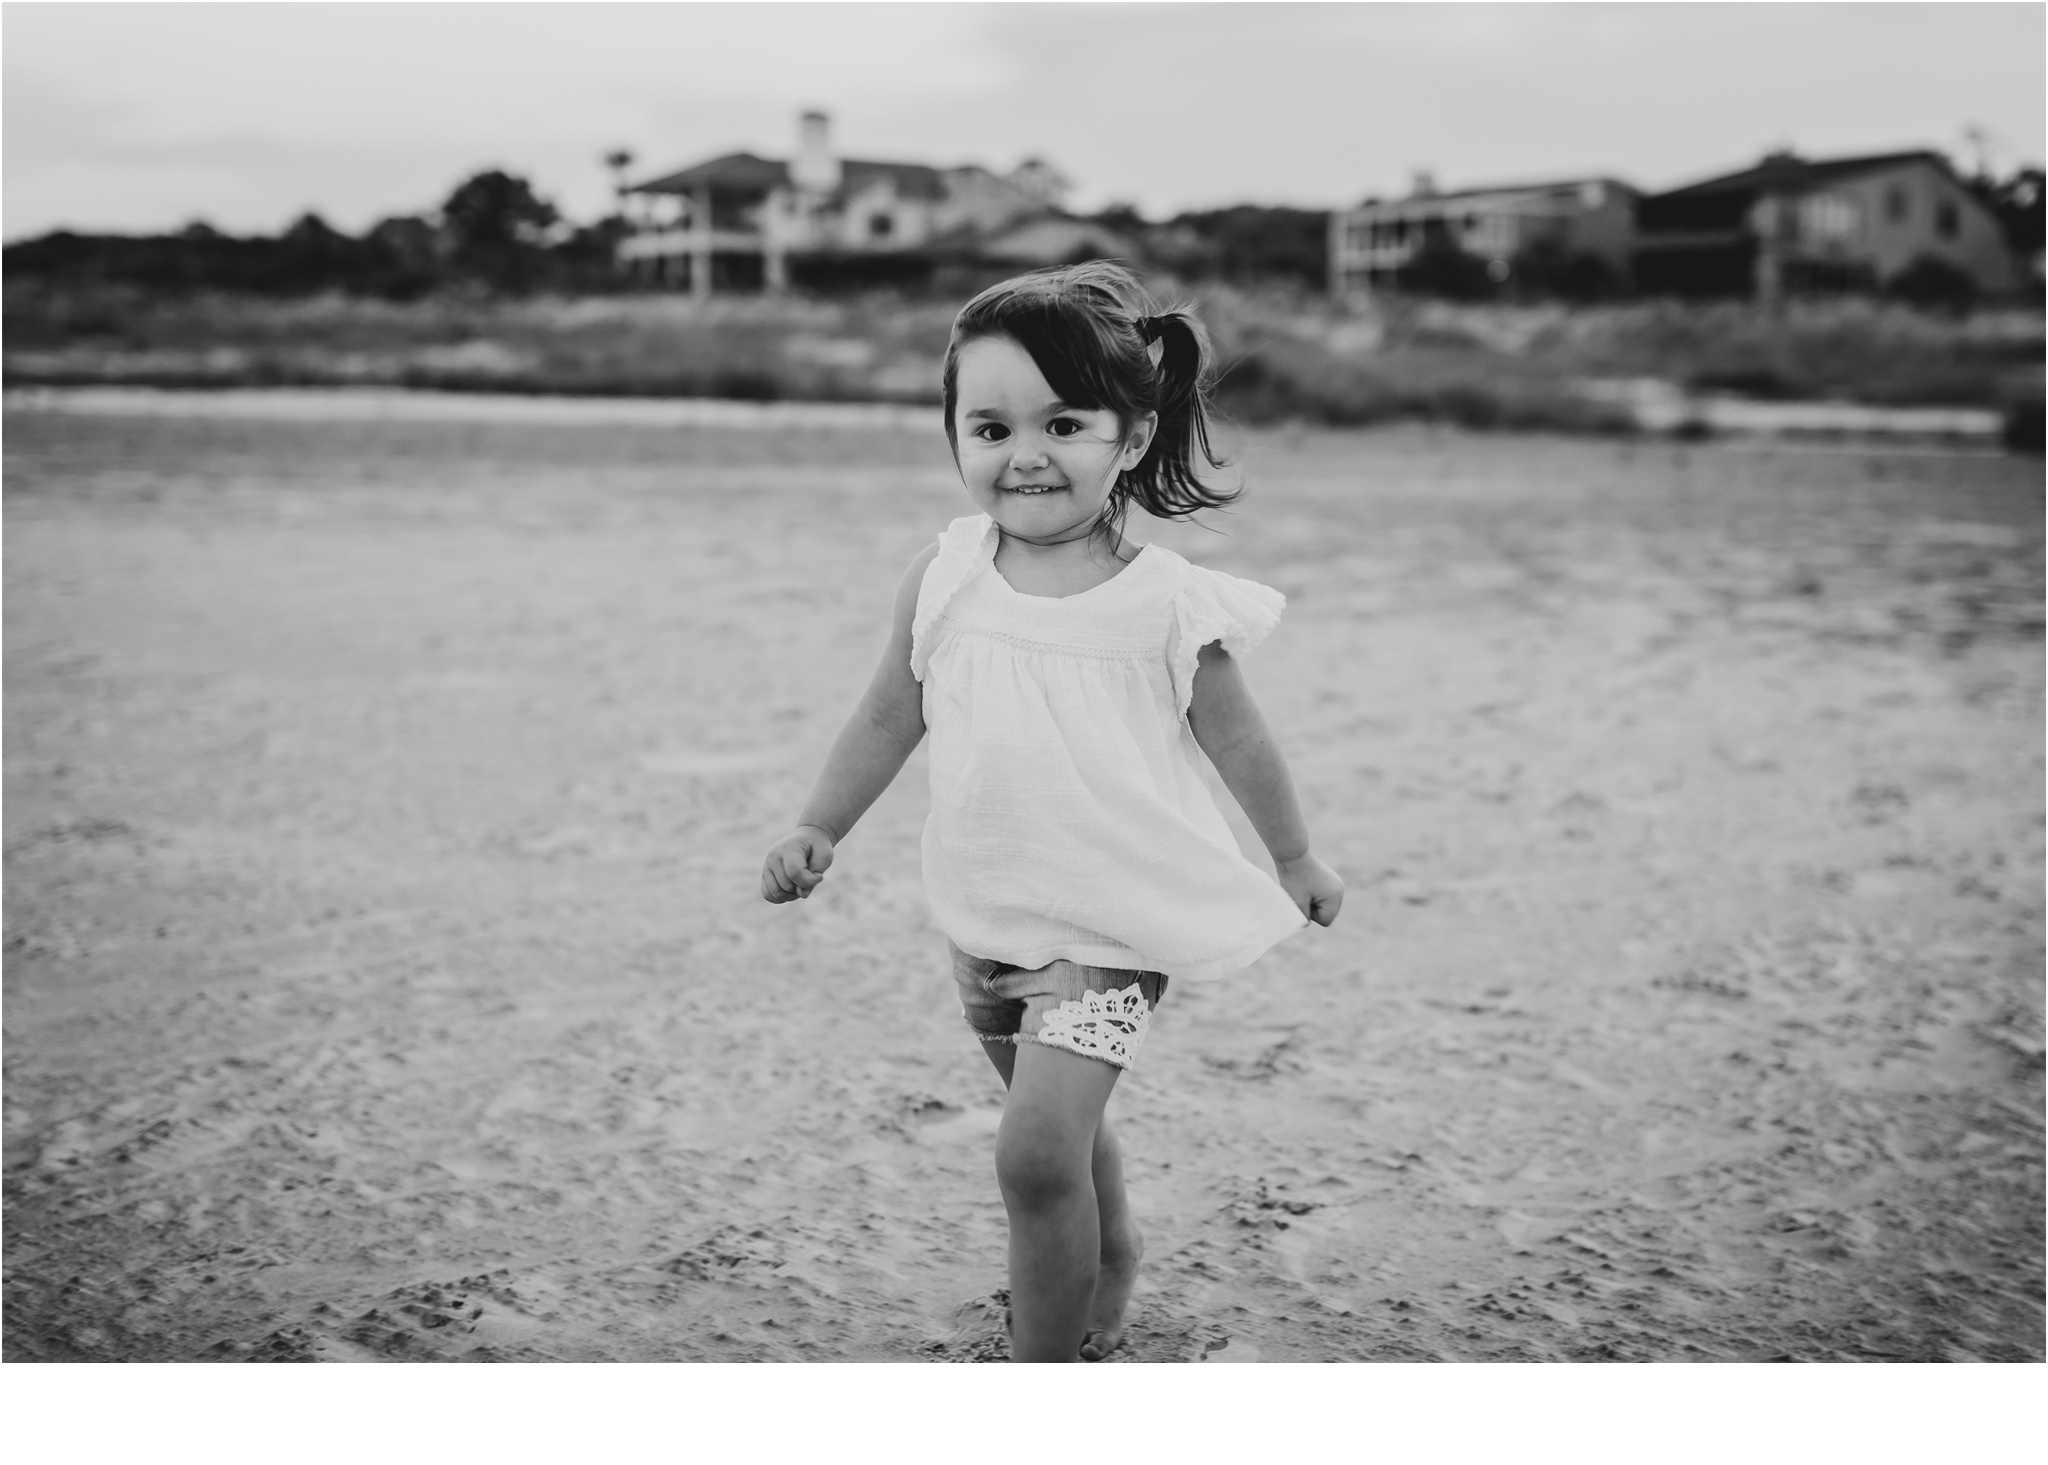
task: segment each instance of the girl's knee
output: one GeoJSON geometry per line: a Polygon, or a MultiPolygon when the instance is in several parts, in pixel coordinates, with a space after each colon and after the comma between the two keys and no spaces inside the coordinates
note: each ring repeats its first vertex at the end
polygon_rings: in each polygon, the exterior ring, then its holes
{"type": "Polygon", "coordinates": [[[1092,1145],[1072,1143],[1069,1137],[1006,1127],[998,1135],[995,1157],[998,1182],[1009,1205],[1030,1209],[1060,1204],[1085,1187],[1090,1187],[1092,1145]]]}

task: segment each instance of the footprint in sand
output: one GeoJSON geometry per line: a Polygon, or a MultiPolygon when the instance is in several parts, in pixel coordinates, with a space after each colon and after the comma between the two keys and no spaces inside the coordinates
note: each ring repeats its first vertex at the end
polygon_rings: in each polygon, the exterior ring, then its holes
{"type": "Polygon", "coordinates": [[[919,1144],[943,1145],[967,1142],[993,1136],[1000,1125],[1002,1111],[993,1109],[972,1109],[921,1126],[913,1132],[919,1144]]]}
{"type": "Polygon", "coordinates": [[[652,772],[685,777],[723,777],[765,771],[786,761],[792,751],[786,748],[771,747],[725,751],[685,748],[661,749],[642,754],[637,761],[642,768],[652,772]]]}

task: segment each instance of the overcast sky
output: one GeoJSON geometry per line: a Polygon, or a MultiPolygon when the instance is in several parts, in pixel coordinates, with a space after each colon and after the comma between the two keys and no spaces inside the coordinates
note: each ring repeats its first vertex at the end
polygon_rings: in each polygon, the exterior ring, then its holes
{"type": "Polygon", "coordinates": [[[1151,216],[1242,201],[1326,207],[1405,190],[1416,168],[1432,169],[1442,187],[1604,173],[1657,189],[1746,164],[1771,145],[1824,155],[1934,146],[1973,163],[1965,128],[1983,129],[1998,171],[2043,158],[2045,8],[2039,4],[1300,4],[175,4],[7,3],[4,7],[4,235],[12,240],[55,228],[154,231],[202,218],[231,231],[274,231],[308,208],[354,232],[389,214],[431,209],[467,174],[494,165],[525,175],[574,219],[594,218],[608,203],[604,150],[631,147],[645,177],[735,149],[787,157],[801,107],[828,109],[840,151],[857,157],[1008,168],[1027,155],[1044,155],[1075,181],[1077,207],[1132,201],[1151,216]]]}

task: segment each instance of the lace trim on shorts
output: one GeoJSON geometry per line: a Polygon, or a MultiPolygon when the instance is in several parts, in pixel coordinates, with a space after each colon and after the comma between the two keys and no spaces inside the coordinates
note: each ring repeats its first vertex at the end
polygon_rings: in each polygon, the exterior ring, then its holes
{"type": "Polygon", "coordinates": [[[1149,1026],[1151,1012],[1138,985],[1134,985],[1108,992],[1085,992],[1080,1000],[1064,1000],[1058,1009],[1045,1011],[1041,1018],[1037,1041],[1130,1069],[1136,1052],[1149,1026]]]}

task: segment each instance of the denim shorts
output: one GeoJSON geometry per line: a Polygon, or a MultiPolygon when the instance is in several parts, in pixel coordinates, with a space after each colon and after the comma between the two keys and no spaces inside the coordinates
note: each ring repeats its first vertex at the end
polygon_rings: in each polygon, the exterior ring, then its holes
{"type": "Polygon", "coordinates": [[[948,943],[965,1020],[983,1042],[1032,1042],[1057,1047],[1129,1070],[1169,981],[1163,973],[1090,966],[1062,960],[1029,970],[967,954],[948,943]]]}

